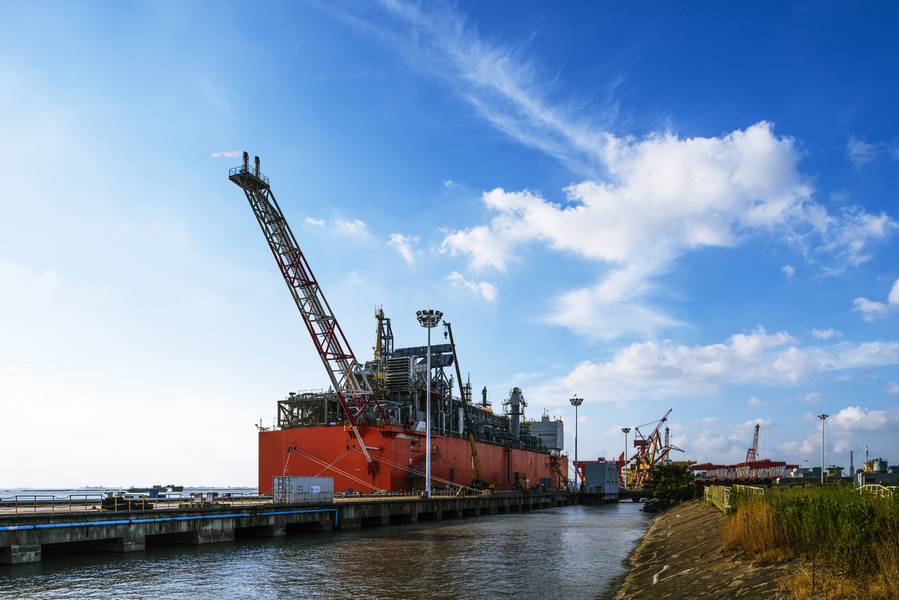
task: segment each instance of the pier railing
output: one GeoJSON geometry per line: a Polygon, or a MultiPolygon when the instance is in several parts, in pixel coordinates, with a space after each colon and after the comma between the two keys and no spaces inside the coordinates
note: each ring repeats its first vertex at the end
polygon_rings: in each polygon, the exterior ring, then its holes
{"type": "Polygon", "coordinates": [[[731,503],[731,488],[726,486],[706,486],[704,489],[704,500],[714,505],[726,514],[732,511],[733,507],[731,503]]]}
{"type": "Polygon", "coordinates": [[[855,491],[861,494],[870,494],[885,498],[893,498],[895,486],[891,489],[891,487],[885,486],[878,484],[865,484],[865,485],[858,487],[855,491]]]}
{"type": "Polygon", "coordinates": [[[7,515],[49,514],[87,512],[103,510],[117,511],[124,510],[172,510],[203,507],[214,505],[229,506],[249,506],[272,503],[271,497],[237,493],[221,493],[202,493],[171,495],[152,498],[146,495],[132,494],[73,494],[65,496],[46,494],[17,495],[9,497],[0,497],[0,516],[7,515]]]}

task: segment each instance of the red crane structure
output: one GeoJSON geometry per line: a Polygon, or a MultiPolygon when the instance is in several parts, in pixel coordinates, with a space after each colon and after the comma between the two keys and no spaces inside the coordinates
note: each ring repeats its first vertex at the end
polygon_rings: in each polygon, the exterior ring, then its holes
{"type": "Polygon", "coordinates": [[[256,156],[252,170],[249,164],[249,154],[244,152],[242,165],[229,170],[229,179],[243,190],[321,359],[342,408],[370,468],[374,470],[377,466],[370,456],[358,428],[359,424],[376,423],[379,416],[384,419],[384,412],[373,391],[314,275],[271,190],[268,179],[260,172],[260,158],[256,156]]]}
{"type": "Polygon", "coordinates": [[[758,422],[754,427],[754,434],[752,443],[751,447],[747,449],[746,457],[745,462],[747,463],[757,461],[758,453],[759,433],[760,425],[758,422]]]}

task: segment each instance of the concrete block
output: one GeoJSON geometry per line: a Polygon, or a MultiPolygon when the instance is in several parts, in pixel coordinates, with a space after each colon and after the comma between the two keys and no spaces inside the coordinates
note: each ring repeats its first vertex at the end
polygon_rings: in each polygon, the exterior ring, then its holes
{"type": "Polygon", "coordinates": [[[0,564],[24,564],[36,562],[40,562],[41,558],[41,544],[29,544],[25,545],[19,544],[15,544],[7,547],[0,548],[0,564]]]}
{"type": "Polygon", "coordinates": [[[233,521],[218,520],[209,520],[211,521],[200,522],[195,530],[177,534],[175,538],[176,543],[189,544],[204,544],[230,542],[234,541],[234,525],[233,521]]]}
{"type": "Polygon", "coordinates": [[[102,551],[117,552],[121,552],[125,553],[130,552],[144,551],[146,546],[146,539],[144,535],[129,534],[121,538],[116,538],[109,540],[98,542],[97,549],[102,551]]]}

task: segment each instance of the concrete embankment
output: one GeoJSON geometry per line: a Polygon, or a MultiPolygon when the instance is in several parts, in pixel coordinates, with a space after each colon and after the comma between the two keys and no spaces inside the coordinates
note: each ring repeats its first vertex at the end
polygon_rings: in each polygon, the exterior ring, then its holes
{"type": "Polygon", "coordinates": [[[612,598],[616,600],[632,600],[636,598],[670,599],[728,599],[732,598],[773,599],[790,598],[779,590],[779,580],[796,568],[793,563],[757,565],[739,553],[721,547],[721,533],[725,517],[719,510],[699,499],[679,506],[659,515],[632,553],[628,560],[629,571],[612,598]]]}
{"type": "Polygon", "coordinates": [[[44,547],[89,549],[118,552],[138,552],[144,550],[148,542],[164,542],[194,544],[234,542],[236,535],[283,536],[290,530],[313,530],[350,529],[366,526],[514,512],[527,511],[570,504],[569,497],[559,494],[527,494],[501,493],[483,496],[438,497],[427,501],[416,496],[398,497],[383,496],[339,499],[331,503],[315,505],[275,505],[271,503],[232,506],[224,501],[208,507],[192,505],[113,512],[96,510],[81,512],[56,513],[38,512],[36,505],[34,514],[0,514],[0,564],[21,564],[41,561],[44,547]]]}

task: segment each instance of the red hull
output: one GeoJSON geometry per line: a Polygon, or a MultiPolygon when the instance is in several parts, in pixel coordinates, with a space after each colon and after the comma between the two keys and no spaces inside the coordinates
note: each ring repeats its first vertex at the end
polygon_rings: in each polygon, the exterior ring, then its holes
{"type": "MultiPolygon", "coordinates": [[[[352,490],[357,492],[398,491],[423,488],[423,474],[425,461],[425,437],[423,433],[411,432],[395,426],[360,427],[364,442],[377,468],[370,468],[351,431],[343,426],[320,426],[259,432],[259,491],[263,494],[272,492],[272,476],[334,476],[334,491],[352,490]]],[[[476,442],[482,478],[495,486],[498,490],[544,486],[557,490],[566,485],[561,476],[568,472],[567,457],[554,458],[547,454],[476,442]]],[[[432,435],[432,487],[446,487],[446,481],[470,487],[475,477],[469,443],[463,439],[432,435]]]]}

